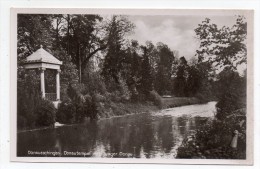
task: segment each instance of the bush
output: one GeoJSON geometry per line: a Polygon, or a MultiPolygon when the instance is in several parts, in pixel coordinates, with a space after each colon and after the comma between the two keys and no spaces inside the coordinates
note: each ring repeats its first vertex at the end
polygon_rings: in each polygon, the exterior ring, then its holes
{"type": "Polygon", "coordinates": [[[82,81],[83,83],[86,87],[86,93],[96,93],[105,94],[103,93],[107,92],[106,85],[104,81],[104,78],[100,75],[100,71],[95,70],[94,65],[92,61],[90,61],[87,65],[85,69],[82,77],[82,81]]]}
{"type": "Polygon", "coordinates": [[[61,123],[68,124],[75,123],[76,119],[76,106],[72,103],[74,102],[69,101],[65,101],[63,102],[59,105],[58,110],[56,116],[56,121],[61,123]]]}
{"type": "Polygon", "coordinates": [[[24,116],[20,115],[18,115],[17,118],[17,125],[18,129],[24,129],[28,126],[27,121],[27,120],[24,116]]]}
{"type": "Polygon", "coordinates": [[[236,72],[227,68],[226,67],[219,75],[219,79],[217,83],[217,96],[219,101],[218,102],[216,106],[217,108],[217,113],[216,117],[221,120],[225,119],[227,115],[228,116],[233,112],[238,109],[240,109],[246,107],[246,76],[242,77],[236,72]]]}
{"type": "Polygon", "coordinates": [[[151,100],[154,104],[155,105],[159,107],[159,108],[163,108],[163,103],[160,95],[155,91],[150,91],[149,94],[149,100],[151,100]]]}
{"type": "Polygon", "coordinates": [[[238,116],[238,112],[234,112],[234,115],[230,116],[223,121],[217,120],[209,121],[205,124],[193,134],[186,138],[178,149],[177,158],[196,158],[219,159],[246,159],[246,118],[244,110],[238,110],[240,112],[238,116]],[[233,133],[237,129],[239,133],[238,142],[238,147],[235,149],[230,147],[231,142],[233,133]]]}
{"type": "Polygon", "coordinates": [[[94,96],[92,97],[89,95],[84,95],[86,96],[82,96],[82,100],[78,101],[80,100],[72,101],[70,100],[62,102],[59,106],[56,117],[56,121],[66,124],[76,123],[80,123],[84,121],[86,117],[88,117],[93,120],[97,118],[98,109],[97,108],[96,98],[94,96]]]}
{"type": "Polygon", "coordinates": [[[87,111],[86,111],[88,104],[86,104],[86,102],[81,103],[79,102],[75,103],[74,102],[76,109],[76,114],[75,118],[76,116],[75,121],[76,123],[80,123],[84,121],[85,117],[87,117],[87,111]]]}
{"type": "Polygon", "coordinates": [[[30,129],[32,129],[36,127],[42,127],[51,126],[54,124],[55,120],[55,114],[56,110],[52,102],[45,100],[41,98],[41,94],[38,92],[37,83],[34,84],[34,82],[30,82],[31,78],[31,77],[28,79],[23,80],[25,81],[19,81],[18,85],[17,98],[17,126],[19,130],[30,129]]]}
{"type": "Polygon", "coordinates": [[[98,109],[97,102],[95,97],[92,97],[91,103],[89,107],[90,107],[88,115],[89,118],[90,116],[90,119],[93,119],[91,120],[96,119],[97,119],[98,109]]]}
{"type": "Polygon", "coordinates": [[[109,101],[120,102],[124,102],[129,101],[131,97],[131,93],[128,87],[125,79],[120,75],[118,77],[118,81],[116,81],[112,78],[107,78],[106,81],[107,90],[104,94],[108,100],[109,101]]]}
{"type": "Polygon", "coordinates": [[[96,94],[94,95],[96,102],[106,102],[106,97],[104,95],[98,94],[96,94]]]}
{"type": "Polygon", "coordinates": [[[53,126],[55,122],[55,118],[56,110],[52,102],[51,102],[47,100],[41,99],[38,104],[36,108],[35,109],[35,118],[36,126],[40,127],[49,126],[53,126]]]}
{"type": "Polygon", "coordinates": [[[120,75],[119,77],[119,86],[120,96],[122,101],[128,101],[131,97],[131,93],[128,88],[126,81],[127,80],[124,80],[120,75]]]}
{"type": "Polygon", "coordinates": [[[38,78],[39,78],[35,71],[26,71],[19,69],[18,71],[17,92],[17,126],[19,130],[36,128],[35,127],[35,110],[41,97],[39,92],[37,92],[39,87],[39,83],[38,78]]]}

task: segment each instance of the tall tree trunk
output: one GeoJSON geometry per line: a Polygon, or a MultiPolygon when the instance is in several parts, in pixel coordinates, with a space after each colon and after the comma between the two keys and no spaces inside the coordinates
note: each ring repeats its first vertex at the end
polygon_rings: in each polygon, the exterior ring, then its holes
{"type": "Polygon", "coordinates": [[[58,49],[59,45],[59,21],[57,20],[59,20],[57,16],[56,27],[56,46],[58,49]]]}
{"type": "Polygon", "coordinates": [[[82,79],[82,71],[81,68],[82,70],[82,66],[81,63],[82,65],[81,61],[80,50],[80,44],[78,48],[79,58],[79,83],[81,83],[82,79]]]}
{"type": "Polygon", "coordinates": [[[70,16],[68,13],[67,18],[67,54],[71,53],[70,52],[70,37],[69,33],[70,27],[70,16]]]}

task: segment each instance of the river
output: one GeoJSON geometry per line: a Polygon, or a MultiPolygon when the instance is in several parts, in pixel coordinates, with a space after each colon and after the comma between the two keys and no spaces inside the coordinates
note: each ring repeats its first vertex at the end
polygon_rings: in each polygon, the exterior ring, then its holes
{"type": "Polygon", "coordinates": [[[175,158],[177,153],[177,149],[181,144],[186,135],[200,127],[205,122],[207,118],[213,117],[215,112],[215,106],[216,102],[210,102],[206,104],[192,105],[166,109],[152,113],[144,113],[138,114],[99,120],[94,122],[87,122],[83,124],[69,125],[41,130],[22,132],[17,134],[17,156],[23,157],[30,156],[46,156],[55,157],[59,156],[74,157],[102,157],[155,158],[175,158]]]}

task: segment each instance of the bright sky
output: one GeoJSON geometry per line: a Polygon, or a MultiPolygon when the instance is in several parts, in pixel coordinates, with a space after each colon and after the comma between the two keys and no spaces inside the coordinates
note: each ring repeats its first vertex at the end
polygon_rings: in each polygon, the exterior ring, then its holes
{"type": "Polygon", "coordinates": [[[140,44],[144,44],[147,41],[151,41],[155,44],[158,42],[162,42],[166,44],[173,50],[179,51],[179,56],[185,56],[188,60],[195,55],[195,53],[199,46],[199,41],[195,38],[195,34],[194,29],[197,28],[200,23],[207,17],[211,19],[211,21],[219,26],[219,28],[223,26],[227,26],[231,27],[235,23],[237,16],[205,16],[207,15],[199,16],[156,16],[135,16],[129,16],[129,18],[136,26],[134,34],[130,35],[129,39],[133,39],[138,40],[140,44]]]}

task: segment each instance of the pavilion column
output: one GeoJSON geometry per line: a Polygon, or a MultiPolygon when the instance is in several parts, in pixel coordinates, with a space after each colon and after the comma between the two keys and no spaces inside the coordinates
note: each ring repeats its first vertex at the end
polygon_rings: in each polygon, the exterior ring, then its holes
{"type": "Polygon", "coordinates": [[[56,99],[59,100],[60,100],[60,74],[61,70],[57,70],[56,77],[56,99]]]}
{"type": "Polygon", "coordinates": [[[40,76],[41,80],[41,88],[42,98],[45,98],[45,83],[44,72],[46,69],[45,68],[41,68],[40,70],[41,72],[40,76]]]}

